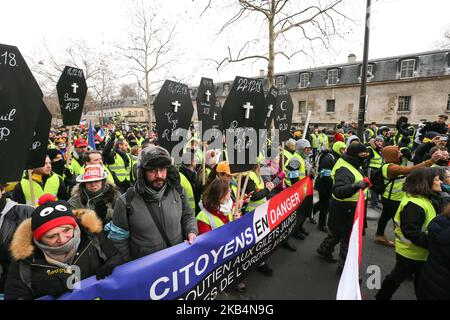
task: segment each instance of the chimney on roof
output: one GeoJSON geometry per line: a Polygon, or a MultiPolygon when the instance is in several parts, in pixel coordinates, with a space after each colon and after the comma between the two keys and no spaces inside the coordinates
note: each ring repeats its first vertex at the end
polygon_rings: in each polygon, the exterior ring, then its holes
{"type": "Polygon", "coordinates": [[[356,61],[356,55],[352,53],[348,55],[348,63],[355,63],[356,61]]]}
{"type": "Polygon", "coordinates": [[[260,77],[265,77],[265,70],[264,69],[260,69],[259,72],[260,77]]]}

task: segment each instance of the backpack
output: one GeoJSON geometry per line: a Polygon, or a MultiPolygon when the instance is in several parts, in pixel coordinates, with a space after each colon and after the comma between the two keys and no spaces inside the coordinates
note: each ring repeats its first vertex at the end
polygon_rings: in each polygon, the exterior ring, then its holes
{"type": "Polygon", "coordinates": [[[371,189],[375,191],[375,193],[381,195],[385,192],[386,188],[389,184],[391,184],[391,188],[390,193],[392,193],[393,186],[396,179],[391,179],[386,183],[382,172],[383,168],[386,164],[383,163],[381,167],[377,169],[371,174],[370,178],[372,185],[371,189]]]}

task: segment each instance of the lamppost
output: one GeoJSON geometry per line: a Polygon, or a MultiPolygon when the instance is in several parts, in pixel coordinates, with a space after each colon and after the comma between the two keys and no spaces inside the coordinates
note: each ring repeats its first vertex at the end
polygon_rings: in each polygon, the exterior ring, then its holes
{"type": "Polygon", "coordinates": [[[358,119],[358,127],[357,134],[360,139],[360,141],[364,141],[364,130],[365,114],[367,106],[368,99],[367,90],[367,77],[368,63],[369,41],[370,26],[371,4],[371,0],[367,0],[366,12],[365,27],[364,47],[363,60],[361,74],[361,85],[359,106],[358,119]]]}

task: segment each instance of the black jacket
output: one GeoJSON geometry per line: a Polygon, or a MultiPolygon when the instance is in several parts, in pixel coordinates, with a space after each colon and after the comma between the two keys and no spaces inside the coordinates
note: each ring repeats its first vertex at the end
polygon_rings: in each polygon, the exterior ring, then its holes
{"type": "Polygon", "coordinates": [[[6,203],[0,204],[0,212],[4,211],[6,204],[9,209],[5,210],[3,221],[0,228],[0,292],[4,292],[4,287],[8,270],[12,259],[10,255],[9,249],[13,235],[15,231],[22,221],[30,217],[35,208],[25,205],[18,204],[13,201],[6,199],[6,203]]]}
{"type": "Polygon", "coordinates": [[[327,151],[323,151],[319,157],[318,175],[315,181],[315,189],[322,193],[329,193],[331,196],[331,191],[333,183],[331,176],[321,176],[320,172],[324,169],[328,170],[332,170],[332,169],[336,162],[340,157],[340,156],[333,151],[329,151],[325,150],[327,151]]]}
{"type": "Polygon", "coordinates": [[[201,199],[202,184],[196,171],[192,171],[188,168],[183,165],[181,165],[179,169],[180,172],[186,177],[190,184],[192,188],[194,194],[195,202],[195,210],[196,210],[195,214],[198,214],[200,211],[199,203],[201,199]]]}
{"type": "MultiPolygon", "coordinates": [[[[12,263],[6,282],[5,291],[5,298],[8,300],[26,300],[35,299],[47,295],[51,295],[57,297],[69,291],[67,287],[67,281],[70,275],[69,273],[64,273],[65,269],[49,264],[46,260],[41,250],[36,247],[32,241],[33,235],[31,228],[31,219],[27,219],[20,225],[15,234],[11,246],[11,250],[12,256],[17,260],[12,263]],[[31,288],[22,279],[27,279],[25,270],[27,267],[30,272],[28,280],[30,280],[31,288]]],[[[74,210],[81,233],[81,242],[72,265],[77,265],[80,269],[82,280],[96,274],[100,268],[106,267],[111,269],[123,263],[122,257],[113,244],[105,235],[102,230],[102,224],[93,211],[89,210],[74,210]]]]}
{"type": "MultiPolygon", "coordinates": [[[[429,239],[428,234],[422,231],[422,227],[425,220],[425,212],[423,208],[414,203],[409,202],[400,213],[400,227],[404,237],[411,241],[412,243],[416,245],[424,248],[428,248],[428,243],[429,239]]],[[[441,211],[442,199],[438,194],[433,194],[430,199],[435,210],[438,215],[441,211]]]]}
{"type": "Polygon", "coordinates": [[[436,146],[434,143],[429,142],[427,143],[423,143],[418,146],[415,152],[415,155],[412,161],[414,164],[415,165],[420,163],[428,159],[429,159],[429,152],[432,148],[436,146]]]}
{"type": "Polygon", "coordinates": [[[421,274],[418,289],[418,299],[435,300],[450,300],[450,217],[442,215],[438,215],[428,226],[429,248],[429,255],[421,274]]]}
{"type": "Polygon", "coordinates": [[[421,142],[428,132],[436,132],[440,134],[446,134],[447,132],[447,126],[444,122],[444,124],[440,124],[435,121],[435,122],[426,125],[422,128],[421,132],[420,141],[421,139],[421,142]]]}

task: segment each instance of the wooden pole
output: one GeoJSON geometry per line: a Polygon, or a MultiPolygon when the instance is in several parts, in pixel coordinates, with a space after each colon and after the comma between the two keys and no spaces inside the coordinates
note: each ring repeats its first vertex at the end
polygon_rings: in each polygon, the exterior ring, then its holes
{"type": "MultiPolygon", "coordinates": [[[[285,146],[285,142],[282,142],[282,151],[280,153],[281,159],[280,159],[281,161],[282,171],[285,172],[285,167],[284,154],[285,146]]],[[[285,185],[285,181],[283,178],[282,182],[282,186],[284,189],[285,185]]]]}
{"type": "Polygon", "coordinates": [[[241,194],[240,199],[243,199],[245,195],[246,188],[249,180],[249,174],[250,176],[249,172],[246,172],[245,175],[246,176],[245,179],[243,189],[241,194]]]}
{"type": "Polygon", "coordinates": [[[205,186],[206,182],[206,160],[207,142],[205,141],[203,141],[203,157],[202,172],[202,176],[203,186],[205,186]]]}
{"type": "Polygon", "coordinates": [[[66,155],[67,153],[66,162],[70,164],[70,162],[72,154],[72,126],[69,126],[68,139],[67,150],[66,155]]]}
{"type": "Polygon", "coordinates": [[[28,171],[28,177],[30,189],[31,197],[31,203],[33,207],[36,206],[36,201],[34,191],[32,180],[32,171],[30,168],[28,171]]]}
{"type": "Polygon", "coordinates": [[[240,189],[242,177],[242,173],[239,173],[238,176],[238,180],[236,196],[234,212],[236,215],[239,211],[238,206],[239,206],[240,196],[240,189]]]}
{"type": "Polygon", "coordinates": [[[309,110],[308,113],[307,118],[306,120],[303,134],[302,139],[305,139],[306,137],[307,132],[310,120],[311,114],[311,110],[309,110]]]}

